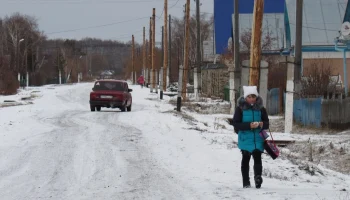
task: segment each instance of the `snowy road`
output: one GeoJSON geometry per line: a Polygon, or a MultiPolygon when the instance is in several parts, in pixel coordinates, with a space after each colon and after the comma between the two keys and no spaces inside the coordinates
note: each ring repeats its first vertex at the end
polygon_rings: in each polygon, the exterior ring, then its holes
{"type": "MultiPolygon", "coordinates": [[[[144,106],[134,103],[133,112],[123,113],[118,110],[104,109],[100,112],[93,113],[88,110],[88,94],[90,87],[84,86],[73,91],[55,94],[56,99],[42,98],[30,110],[36,113],[30,120],[36,121],[41,126],[51,130],[42,132],[36,129],[35,134],[29,134],[19,140],[17,144],[7,148],[6,144],[0,148],[0,157],[2,161],[0,174],[1,192],[2,199],[106,199],[186,199],[186,194],[191,194],[185,183],[179,183],[172,173],[158,165],[157,161],[144,138],[140,127],[123,124],[121,118],[131,119],[136,117],[138,110],[143,110],[144,106]]],[[[20,112],[25,107],[14,107],[10,108],[20,112]]],[[[21,127],[26,131],[32,133],[31,128],[21,127]]],[[[24,125],[30,125],[27,121],[24,125]]]]}
{"type": "Polygon", "coordinates": [[[307,175],[285,160],[275,161],[264,159],[264,168],[281,179],[266,178],[261,190],[251,189],[245,190],[241,189],[240,156],[238,149],[229,149],[223,145],[212,145],[206,138],[215,137],[232,141],[233,135],[231,129],[210,133],[199,133],[184,120],[172,113],[173,107],[166,103],[160,103],[154,95],[149,94],[149,90],[134,86],[132,112],[126,112],[103,108],[101,112],[90,112],[88,102],[92,83],[87,83],[70,86],[39,87],[42,97],[38,98],[30,105],[0,108],[0,199],[11,200],[46,199],[62,199],[66,200],[89,199],[208,199],[308,199],[340,199],[349,194],[339,191],[350,183],[349,176],[344,176],[336,173],[325,171],[330,177],[326,178],[307,175]]]}

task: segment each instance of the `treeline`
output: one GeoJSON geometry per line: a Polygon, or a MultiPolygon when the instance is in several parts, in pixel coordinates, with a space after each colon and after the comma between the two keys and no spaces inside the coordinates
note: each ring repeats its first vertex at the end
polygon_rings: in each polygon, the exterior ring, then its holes
{"type": "Polygon", "coordinates": [[[36,19],[30,16],[17,13],[0,19],[0,94],[11,94],[16,93],[18,86],[26,84],[27,74],[29,79],[29,85],[36,86],[47,84],[55,84],[59,83],[59,72],[61,72],[62,82],[77,82],[79,73],[82,81],[94,78],[99,76],[101,72],[108,70],[114,73],[115,77],[124,77],[124,72],[125,64],[130,55],[130,51],[131,47],[130,43],[92,38],[87,38],[80,40],[67,40],[63,39],[57,40],[49,40],[45,34],[40,30],[36,19]]]}

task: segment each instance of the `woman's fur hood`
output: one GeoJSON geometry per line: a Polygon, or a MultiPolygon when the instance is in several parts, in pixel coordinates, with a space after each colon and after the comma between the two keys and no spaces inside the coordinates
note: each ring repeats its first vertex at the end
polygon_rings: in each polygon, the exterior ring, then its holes
{"type": "Polygon", "coordinates": [[[262,107],[263,109],[263,101],[261,97],[259,96],[257,97],[256,102],[255,104],[251,105],[246,102],[244,97],[242,95],[239,99],[238,97],[237,104],[237,106],[241,108],[243,110],[251,109],[256,110],[261,110],[262,107]]]}

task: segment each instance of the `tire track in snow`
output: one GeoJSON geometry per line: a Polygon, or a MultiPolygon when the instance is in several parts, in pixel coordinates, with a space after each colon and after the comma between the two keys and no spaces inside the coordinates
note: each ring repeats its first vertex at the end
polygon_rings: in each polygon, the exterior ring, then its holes
{"type": "MultiPolygon", "coordinates": [[[[20,146],[12,147],[10,152],[1,151],[0,159],[6,157],[10,159],[11,166],[5,166],[0,171],[0,187],[1,196],[5,199],[137,199],[189,199],[201,199],[193,197],[197,194],[185,183],[176,179],[176,175],[161,167],[159,161],[153,155],[151,148],[137,126],[128,126],[118,124],[118,118],[127,115],[137,115],[137,109],[144,109],[142,105],[133,104],[134,113],[110,112],[89,112],[85,96],[87,91],[71,92],[68,95],[58,99],[61,101],[71,101],[67,104],[76,104],[76,107],[65,109],[45,118],[46,114],[39,114],[35,117],[44,125],[50,125],[53,130],[36,134],[20,143],[20,146]],[[70,100],[71,95],[76,96],[70,100]],[[82,110],[85,106],[87,110],[82,110]]],[[[51,106],[61,106],[62,102],[56,103],[51,106]]],[[[63,96],[56,93],[57,98],[63,96]]],[[[43,107],[42,112],[46,112],[43,107]]]]}
{"type": "Polygon", "coordinates": [[[121,156],[125,159],[127,166],[126,165],[127,172],[121,175],[123,186],[112,192],[111,197],[117,197],[117,199],[187,199],[185,198],[189,193],[192,198],[195,193],[189,189],[191,187],[176,179],[175,175],[160,166],[160,163],[154,157],[150,147],[142,135],[142,131],[135,127],[118,124],[118,117],[124,117],[124,114],[132,115],[132,113],[107,113],[107,115],[101,123],[106,127],[112,127],[116,130],[114,132],[117,136],[114,141],[121,152],[121,156]]]}

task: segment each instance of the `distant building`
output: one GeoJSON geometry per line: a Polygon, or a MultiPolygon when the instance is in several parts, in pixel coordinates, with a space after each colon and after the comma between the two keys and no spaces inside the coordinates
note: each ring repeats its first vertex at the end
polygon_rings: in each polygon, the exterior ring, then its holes
{"type": "Polygon", "coordinates": [[[113,79],[114,77],[114,71],[110,70],[105,70],[101,72],[100,75],[100,79],[113,79]]]}

